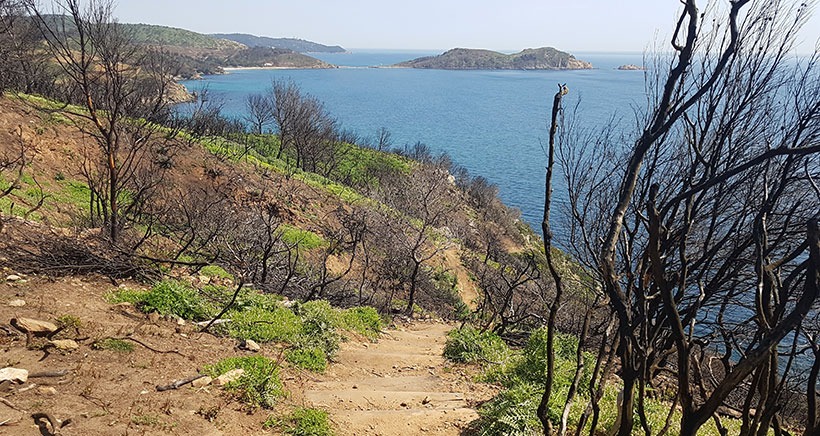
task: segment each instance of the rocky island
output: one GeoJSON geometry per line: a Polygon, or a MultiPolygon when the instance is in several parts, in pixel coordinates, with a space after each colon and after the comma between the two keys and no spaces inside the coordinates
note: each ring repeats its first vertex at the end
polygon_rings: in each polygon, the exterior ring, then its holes
{"type": "Polygon", "coordinates": [[[511,55],[489,50],[458,48],[452,49],[440,55],[419,58],[393,65],[398,68],[440,69],[451,70],[566,70],[589,69],[593,68],[591,63],[577,59],[571,54],[549,47],[527,49],[511,55]]]}
{"type": "Polygon", "coordinates": [[[626,64],[618,67],[617,66],[617,70],[626,71],[644,71],[645,67],[632,64],[626,64]]]}

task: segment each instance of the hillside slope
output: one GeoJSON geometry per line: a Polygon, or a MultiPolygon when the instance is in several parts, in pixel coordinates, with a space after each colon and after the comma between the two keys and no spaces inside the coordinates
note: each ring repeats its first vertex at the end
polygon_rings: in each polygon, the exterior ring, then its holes
{"type": "Polygon", "coordinates": [[[263,47],[289,49],[295,52],[304,53],[342,53],[347,50],[338,45],[330,46],[306,40],[294,38],[275,38],[239,33],[217,33],[209,35],[218,38],[233,41],[249,47],[263,47]]]}

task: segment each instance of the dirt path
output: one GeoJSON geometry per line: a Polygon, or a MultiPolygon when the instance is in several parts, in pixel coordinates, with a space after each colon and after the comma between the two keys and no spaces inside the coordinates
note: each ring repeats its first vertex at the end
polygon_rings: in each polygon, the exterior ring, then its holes
{"type": "Polygon", "coordinates": [[[447,333],[452,327],[442,323],[424,323],[418,322],[398,330],[390,330],[376,343],[349,342],[343,345],[336,361],[320,379],[306,386],[305,401],[310,406],[328,410],[339,435],[459,435],[478,415],[471,405],[490,397],[487,386],[472,384],[464,373],[454,373],[442,356],[447,333]]]}

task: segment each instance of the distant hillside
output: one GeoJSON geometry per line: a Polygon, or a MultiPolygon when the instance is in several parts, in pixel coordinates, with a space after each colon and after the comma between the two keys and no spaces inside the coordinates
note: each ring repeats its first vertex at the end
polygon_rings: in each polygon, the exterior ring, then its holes
{"type": "Polygon", "coordinates": [[[305,40],[292,38],[275,38],[237,33],[231,33],[229,34],[211,34],[212,37],[233,41],[251,47],[268,47],[288,49],[300,53],[341,53],[347,51],[340,46],[329,46],[305,40]]]}
{"type": "Polygon", "coordinates": [[[179,28],[139,23],[141,24],[122,23],[122,26],[131,32],[136,42],[142,44],[147,44],[202,49],[240,49],[245,48],[243,44],[228,40],[216,38],[211,36],[179,28]]]}
{"type": "Polygon", "coordinates": [[[456,48],[437,56],[424,57],[394,65],[396,67],[430,69],[463,70],[560,70],[591,69],[593,65],[588,62],[576,59],[573,55],[550,47],[528,49],[510,55],[488,50],[456,48]]]}
{"type": "MultiPolygon", "coordinates": [[[[260,67],[306,69],[317,68],[331,68],[335,66],[287,48],[251,47],[241,43],[179,28],[147,24],[119,23],[130,34],[136,44],[159,46],[174,59],[180,78],[194,78],[203,75],[222,73],[224,67],[260,67]]],[[[44,18],[55,28],[61,28],[67,17],[60,15],[49,15],[44,18]]],[[[69,30],[72,26],[66,26],[69,30]]]]}

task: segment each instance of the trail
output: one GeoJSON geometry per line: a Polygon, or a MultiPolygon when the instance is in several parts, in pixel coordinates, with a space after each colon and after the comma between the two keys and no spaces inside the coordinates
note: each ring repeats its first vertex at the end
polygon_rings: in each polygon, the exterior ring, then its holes
{"type": "Polygon", "coordinates": [[[490,397],[487,386],[471,383],[463,373],[453,373],[442,356],[447,332],[454,327],[441,323],[425,323],[417,322],[402,329],[389,331],[376,343],[349,342],[344,344],[335,362],[320,379],[306,386],[305,399],[309,406],[328,410],[339,435],[459,435],[478,416],[471,404],[490,397]]]}

